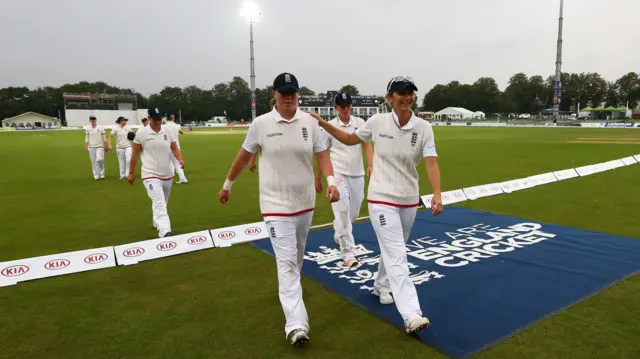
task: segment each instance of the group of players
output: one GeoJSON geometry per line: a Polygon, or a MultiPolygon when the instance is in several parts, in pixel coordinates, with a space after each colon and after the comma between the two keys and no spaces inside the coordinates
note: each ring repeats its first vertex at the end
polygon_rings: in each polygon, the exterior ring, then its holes
{"type": "Polygon", "coordinates": [[[90,116],[90,125],[85,132],[85,151],[89,153],[94,179],[100,180],[105,178],[105,171],[104,158],[105,152],[112,151],[112,137],[116,139],[116,151],[119,163],[119,179],[127,179],[130,184],[135,183],[135,170],[138,157],[142,157],[141,175],[142,181],[152,202],[153,224],[157,229],[159,237],[167,237],[172,235],[170,221],[167,210],[167,205],[175,173],[179,178],[178,184],[187,184],[178,136],[183,133],[180,125],[175,123],[175,116],[171,113],[167,118],[167,122],[163,125],[163,114],[156,108],[148,109],[148,118],[142,119],[143,127],[135,132],[127,125],[128,119],[120,116],[116,121],[116,125],[109,134],[107,140],[104,128],[97,126],[97,120],[96,116],[90,116]]]}
{"type": "Polygon", "coordinates": [[[327,179],[326,195],[332,205],[334,216],[334,238],[341,251],[344,267],[358,266],[351,224],[357,219],[364,196],[364,175],[370,176],[367,198],[369,214],[381,251],[374,293],[383,305],[395,304],[404,322],[407,334],[428,328],[430,322],[422,313],[414,284],[410,278],[405,244],[409,237],[420,202],[417,166],[423,158],[434,193],[431,205],[432,215],[442,213],[440,178],[433,130],[430,123],[416,117],[412,110],[418,89],[411,78],[406,76],[395,77],[387,84],[386,99],[393,107],[393,112],[374,115],[366,121],[351,115],[352,99],[347,93],[339,93],[333,101],[339,116],[327,122],[319,114],[302,112],[298,107],[299,85],[294,74],[284,73],[277,76],[273,83],[275,103],[272,111],[256,118],[252,123],[219,193],[221,204],[229,203],[233,183],[246,166],[255,170],[256,154],[260,154],[258,165],[260,207],[276,257],[280,300],[286,320],[285,337],[294,347],[309,342],[309,321],[303,298],[300,278],[308,233],[311,225],[317,192],[323,192],[322,175],[327,179]],[[364,149],[368,167],[365,172],[362,153],[364,149]],[[314,156],[317,163],[317,171],[314,176],[314,156]],[[375,150],[369,144],[375,142],[375,150]]]}
{"type": "MultiPolygon", "coordinates": [[[[218,195],[222,205],[229,203],[232,185],[246,166],[255,171],[256,155],[261,154],[258,165],[260,209],[276,256],[280,300],[285,316],[285,337],[294,347],[309,342],[309,321],[303,298],[300,278],[308,233],[311,225],[317,193],[323,192],[322,175],[327,183],[326,195],[331,203],[334,216],[334,240],[340,249],[344,266],[351,268],[358,265],[352,226],[358,217],[364,197],[365,175],[370,177],[367,198],[369,214],[381,251],[373,293],[383,305],[395,304],[404,322],[407,334],[427,328],[431,324],[422,312],[414,284],[410,278],[405,244],[409,237],[420,202],[417,166],[423,158],[434,193],[431,205],[432,215],[442,213],[440,178],[433,130],[430,123],[416,117],[412,110],[418,89],[410,77],[401,76],[391,79],[386,88],[386,99],[393,107],[393,112],[374,115],[366,121],[351,115],[352,101],[350,94],[340,93],[333,99],[338,116],[327,122],[319,114],[303,112],[298,108],[299,86],[294,74],[282,73],[273,82],[275,105],[271,111],[256,118],[252,123],[218,195]],[[363,150],[367,161],[366,171],[362,154],[363,150]],[[314,156],[318,170],[314,173],[314,156]]],[[[162,125],[162,114],[156,107],[148,111],[149,122],[132,136],[124,118],[119,119],[107,142],[103,130],[97,127],[95,117],[91,117],[91,127],[86,130],[85,148],[90,154],[95,180],[104,178],[104,150],[111,151],[111,137],[115,135],[121,179],[127,177],[130,184],[134,183],[137,160],[140,155],[142,163],[141,179],[152,202],[153,222],[160,237],[172,236],[167,206],[175,169],[179,173],[180,183],[187,183],[178,138],[182,132],[171,114],[166,125],[162,125]]]]}

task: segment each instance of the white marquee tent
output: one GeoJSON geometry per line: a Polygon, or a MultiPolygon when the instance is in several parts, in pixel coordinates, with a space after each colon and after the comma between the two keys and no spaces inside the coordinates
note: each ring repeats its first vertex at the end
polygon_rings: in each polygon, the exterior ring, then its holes
{"type": "Polygon", "coordinates": [[[460,120],[471,119],[475,118],[475,113],[464,108],[456,107],[448,107],[435,113],[435,120],[460,120]]]}

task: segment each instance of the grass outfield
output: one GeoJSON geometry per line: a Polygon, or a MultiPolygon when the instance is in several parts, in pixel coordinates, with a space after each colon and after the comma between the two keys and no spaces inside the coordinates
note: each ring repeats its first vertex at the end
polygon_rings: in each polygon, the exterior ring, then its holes
{"type": "MultiPolygon", "coordinates": [[[[383,321],[354,306],[303,277],[304,296],[311,322],[311,342],[308,348],[294,351],[284,339],[284,317],[277,297],[277,279],[274,259],[249,245],[240,245],[230,248],[208,250],[139,264],[23,283],[0,289],[0,358],[12,358],[404,358],[439,358],[440,354],[383,321]]],[[[106,154],[106,181],[93,181],[88,153],[84,153],[82,131],[0,134],[0,160],[3,168],[0,178],[0,261],[128,243],[155,237],[149,200],[139,180],[132,186],[118,178],[115,152],[106,154]]],[[[489,183],[615,159],[640,153],[640,130],[529,128],[439,128],[435,129],[444,190],[489,183]]],[[[480,358],[639,358],[640,277],[636,276],[480,354],[480,358]]],[[[639,238],[638,211],[640,164],[581,178],[577,178],[510,194],[466,202],[462,206],[554,223],[639,238]]],[[[169,207],[174,234],[259,221],[257,174],[245,171],[234,186],[230,204],[223,206],[216,200],[218,191],[242,141],[243,135],[209,136],[187,133],[180,138],[190,185],[173,187],[169,207]]],[[[319,195],[314,224],[328,223],[332,218],[329,204],[319,195]]],[[[424,169],[421,163],[421,194],[431,193],[424,169]]]]}

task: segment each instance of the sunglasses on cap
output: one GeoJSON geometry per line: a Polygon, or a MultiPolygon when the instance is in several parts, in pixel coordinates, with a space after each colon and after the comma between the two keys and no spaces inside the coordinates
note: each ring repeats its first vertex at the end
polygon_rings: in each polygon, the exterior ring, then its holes
{"type": "Polygon", "coordinates": [[[408,76],[397,76],[393,78],[392,78],[387,87],[387,92],[390,92],[393,85],[397,83],[410,83],[410,84],[415,86],[414,80],[410,77],[408,76]]]}

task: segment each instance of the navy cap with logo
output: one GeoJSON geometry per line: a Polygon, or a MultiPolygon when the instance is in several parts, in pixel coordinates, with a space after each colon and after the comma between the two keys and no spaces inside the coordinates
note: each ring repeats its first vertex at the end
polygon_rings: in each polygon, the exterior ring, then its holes
{"type": "Polygon", "coordinates": [[[88,118],[91,120],[96,120],[96,117],[93,115],[92,115],[88,118]]]}
{"type": "Polygon", "coordinates": [[[142,117],[142,122],[147,122],[148,120],[148,118],[144,117],[143,119],[142,117]]]}
{"type": "Polygon", "coordinates": [[[120,116],[116,121],[117,125],[118,124],[124,120],[124,117],[120,116]]]}
{"type": "Polygon", "coordinates": [[[412,78],[407,76],[398,76],[391,79],[387,86],[387,93],[399,92],[404,91],[409,89],[413,91],[419,91],[415,84],[412,78]]]}
{"type": "Polygon", "coordinates": [[[299,91],[299,86],[298,82],[296,78],[293,74],[287,73],[282,73],[275,78],[273,85],[274,90],[282,94],[291,94],[295,93],[299,91]]]}
{"type": "Polygon", "coordinates": [[[150,108],[148,111],[149,118],[150,117],[162,117],[163,115],[163,113],[157,108],[150,108]]]}
{"type": "Polygon", "coordinates": [[[347,93],[338,93],[335,98],[334,100],[335,106],[345,106],[352,105],[352,100],[351,96],[347,93]]]}

